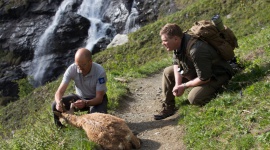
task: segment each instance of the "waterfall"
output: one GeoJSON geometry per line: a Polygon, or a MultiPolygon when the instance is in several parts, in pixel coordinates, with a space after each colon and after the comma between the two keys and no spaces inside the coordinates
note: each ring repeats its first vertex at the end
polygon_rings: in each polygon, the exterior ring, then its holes
{"type": "Polygon", "coordinates": [[[57,11],[55,15],[52,23],[45,31],[40,38],[38,42],[34,53],[34,57],[29,70],[27,74],[33,78],[32,84],[36,87],[42,85],[44,81],[44,75],[47,70],[47,69],[51,64],[51,60],[55,59],[55,55],[51,52],[51,43],[50,45],[53,35],[54,37],[54,32],[59,22],[62,18],[64,13],[70,10],[72,5],[74,2],[74,0],[64,0],[61,4],[57,11]]]}
{"type": "Polygon", "coordinates": [[[91,51],[96,43],[102,38],[106,36],[106,33],[107,29],[112,25],[108,23],[104,23],[101,21],[102,17],[102,7],[104,7],[107,2],[103,0],[83,0],[83,1],[77,13],[82,16],[86,18],[91,22],[91,26],[88,31],[88,35],[87,44],[85,47],[91,51]]]}
{"type": "Polygon", "coordinates": [[[125,34],[127,34],[131,32],[135,32],[136,30],[140,28],[140,26],[135,23],[135,21],[138,17],[139,11],[138,13],[137,7],[136,0],[134,0],[132,4],[132,6],[130,14],[126,22],[124,31],[122,32],[125,34]]]}
{"type": "MultiPolygon", "coordinates": [[[[65,19],[65,13],[72,11],[72,7],[76,0],[64,0],[61,4],[56,13],[52,22],[39,39],[35,49],[34,56],[28,71],[28,76],[32,77],[32,84],[37,87],[45,83],[47,79],[45,78],[51,77],[53,73],[51,69],[53,62],[57,57],[53,51],[54,47],[53,43],[58,41],[54,41],[54,35],[60,22],[65,19]]],[[[112,24],[103,22],[102,19],[105,12],[110,6],[109,2],[105,0],[83,0],[77,12],[80,15],[90,21],[90,27],[88,30],[88,34],[87,43],[85,47],[91,51],[93,50],[94,46],[104,38],[107,39],[111,39],[112,34],[108,35],[108,32],[112,32],[112,24]]],[[[138,14],[137,8],[136,1],[134,0],[132,6],[130,14],[125,25],[125,33],[133,32],[139,28],[139,26],[135,24],[135,19],[137,18],[138,14]]]]}

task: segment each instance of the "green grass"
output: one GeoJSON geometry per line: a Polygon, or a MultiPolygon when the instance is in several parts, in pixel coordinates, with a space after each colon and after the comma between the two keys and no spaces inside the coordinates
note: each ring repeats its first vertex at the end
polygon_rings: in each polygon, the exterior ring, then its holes
{"type": "Polygon", "coordinates": [[[268,27],[256,34],[248,36],[239,40],[239,44],[242,45],[237,51],[238,55],[241,56],[241,61],[245,63],[245,69],[234,77],[230,83],[226,92],[217,96],[218,97],[204,107],[188,106],[180,106],[182,99],[178,99],[181,113],[185,118],[179,122],[181,124],[186,126],[187,133],[185,137],[185,141],[189,148],[196,149],[270,149],[270,133],[264,133],[261,135],[253,135],[249,132],[253,130],[262,130],[270,127],[270,107],[269,100],[270,96],[269,91],[270,89],[269,74],[270,65],[269,67],[270,46],[269,37],[270,28],[268,27]]]}
{"type": "MultiPolygon", "coordinates": [[[[269,2],[264,0],[228,0],[224,1],[218,0],[202,0],[184,1],[177,0],[177,5],[181,6],[182,10],[166,17],[162,17],[157,21],[143,27],[136,32],[130,34],[128,44],[107,49],[93,56],[95,61],[102,64],[107,71],[108,79],[109,110],[117,109],[119,102],[123,96],[127,94],[127,88],[125,83],[118,82],[115,78],[119,77],[128,79],[144,77],[157,72],[166,66],[171,65],[171,58],[172,54],[167,52],[161,45],[161,41],[158,33],[162,26],[169,22],[179,24],[185,31],[196,21],[202,19],[209,19],[216,14],[221,14],[224,23],[234,31],[239,40],[239,47],[235,52],[240,63],[245,68],[235,76],[228,85],[226,92],[220,94],[212,101],[203,107],[198,107],[190,105],[184,105],[184,101],[187,97],[187,92],[183,97],[177,98],[177,105],[183,118],[179,120],[179,124],[184,126],[186,130],[184,138],[184,142],[188,149],[270,149],[270,132],[257,135],[249,133],[254,130],[262,130],[270,127],[270,112],[269,95],[270,87],[269,78],[270,28],[270,11],[269,2]]],[[[21,99],[0,109],[0,142],[1,148],[14,150],[21,149],[78,149],[82,150],[87,149],[93,149],[94,143],[88,142],[87,138],[84,132],[71,127],[64,130],[57,130],[54,125],[52,119],[52,113],[50,110],[50,105],[54,98],[54,94],[61,80],[61,76],[59,79],[36,89],[27,95],[23,91],[21,99]]],[[[67,92],[68,93],[74,92],[71,84],[67,92]]]]}

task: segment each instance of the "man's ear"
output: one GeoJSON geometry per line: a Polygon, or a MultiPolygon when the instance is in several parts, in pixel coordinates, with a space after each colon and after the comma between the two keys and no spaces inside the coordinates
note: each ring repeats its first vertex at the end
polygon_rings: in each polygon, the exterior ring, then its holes
{"type": "Polygon", "coordinates": [[[172,37],[174,38],[174,41],[180,41],[180,38],[177,36],[172,37]]]}

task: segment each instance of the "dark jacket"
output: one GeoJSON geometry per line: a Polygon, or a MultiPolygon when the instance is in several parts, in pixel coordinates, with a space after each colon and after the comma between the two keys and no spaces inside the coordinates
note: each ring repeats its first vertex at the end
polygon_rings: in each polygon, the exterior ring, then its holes
{"type": "Polygon", "coordinates": [[[188,51],[187,47],[188,43],[191,39],[190,35],[185,33],[182,39],[181,45],[178,49],[174,51],[173,57],[174,61],[174,65],[179,65],[180,71],[180,72],[183,76],[184,77],[190,80],[195,79],[193,78],[199,77],[200,80],[204,81],[209,79],[218,76],[226,74],[231,78],[234,74],[234,72],[230,64],[221,57],[214,48],[205,42],[198,39],[188,51]]]}

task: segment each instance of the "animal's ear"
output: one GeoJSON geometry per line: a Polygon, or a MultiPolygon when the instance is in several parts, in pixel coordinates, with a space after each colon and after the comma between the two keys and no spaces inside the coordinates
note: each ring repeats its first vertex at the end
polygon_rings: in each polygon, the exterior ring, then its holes
{"type": "Polygon", "coordinates": [[[57,111],[53,111],[53,113],[59,117],[62,117],[62,113],[57,111]]]}

